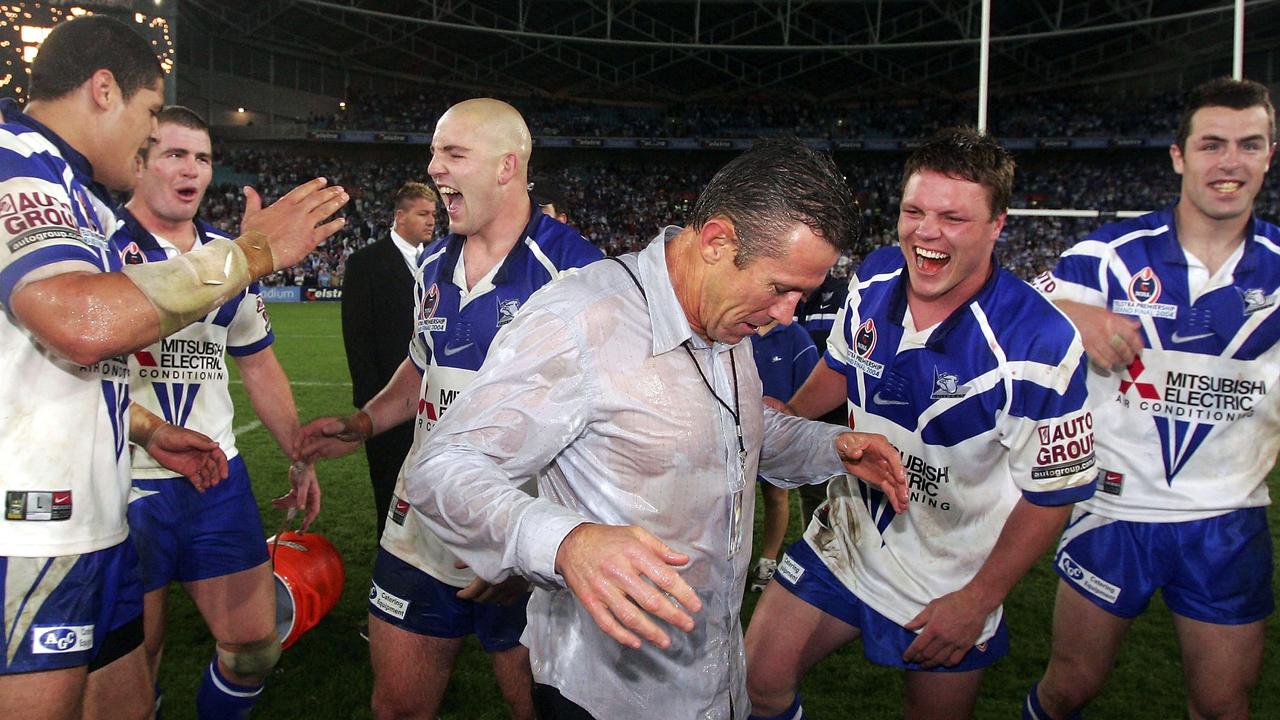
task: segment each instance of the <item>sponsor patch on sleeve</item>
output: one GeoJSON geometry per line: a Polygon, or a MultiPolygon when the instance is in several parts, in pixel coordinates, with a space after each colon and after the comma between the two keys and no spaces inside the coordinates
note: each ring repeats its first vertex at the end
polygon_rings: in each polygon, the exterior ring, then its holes
{"type": "Polygon", "coordinates": [[[1082,411],[1036,426],[1038,447],[1031,471],[1031,479],[1040,481],[1070,478],[1091,469],[1095,464],[1094,451],[1093,424],[1091,412],[1082,411]]]}
{"type": "Polygon", "coordinates": [[[15,253],[43,242],[72,240],[79,242],[82,236],[70,202],[63,187],[43,179],[30,177],[14,177],[0,185],[0,233],[10,254],[15,253]]]}

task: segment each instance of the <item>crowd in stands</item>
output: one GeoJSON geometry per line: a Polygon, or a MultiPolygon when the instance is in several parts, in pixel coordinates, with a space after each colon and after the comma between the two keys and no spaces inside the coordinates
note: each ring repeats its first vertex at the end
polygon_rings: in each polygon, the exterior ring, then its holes
{"type": "MultiPolygon", "coordinates": [[[[570,223],[611,256],[639,249],[666,224],[682,224],[699,192],[717,168],[709,163],[652,162],[627,164],[612,162],[606,152],[601,163],[544,170],[532,170],[537,182],[550,182],[568,199],[570,223]]],[[[392,219],[391,197],[404,180],[428,181],[423,158],[393,162],[353,161],[264,151],[239,151],[220,159],[220,165],[257,177],[255,185],[269,200],[317,174],[345,187],[353,199],[344,211],[348,225],[297,267],[269,277],[267,283],[316,287],[340,287],[346,257],[358,248],[385,235],[392,219]]],[[[1169,170],[1165,154],[1148,152],[1117,156],[1070,154],[1020,157],[1012,206],[1018,208],[1073,208],[1115,210],[1152,210],[1175,200],[1178,180],[1169,170]]],[[[863,209],[867,232],[854,254],[856,258],[878,246],[894,243],[902,157],[892,154],[862,153],[837,157],[863,209]]],[[[997,249],[1002,264],[1027,279],[1050,267],[1060,252],[1106,220],[1087,218],[1009,217],[997,249]]],[[[238,186],[215,185],[208,193],[203,213],[225,229],[234,230],[244,203],[238,186]]],[[[1280,217],[1280,179],[1269,179],[1258,199],[1259,214],[1271,220],[1280,217]]],[[[448,218],[440,212],[437,232],[446,232],[448,218]]]]}
{"type": "MultiPolygon", "coordinates": [[[[922,138],[942,125],[955,123],[957,118],[977,118],[976,101],[939,98],[831,104],[799,101],[781,102],[771,97],[748,99],[730,104],[676,104],[664,106],[622,106],[561,99],[512,97],[507,99],[523,113],[534,135],[589,137],[747,137],[787,135],[810,138],[922,138]]],[[[1032,95],[994,95],[988,103],[991,132],[1000,137],[1127,137],[1170,136],[1175,130],[1176,118],[1168,109],[1177,105],[1176,93],[1132,99],[1111,95],[1100,97],[1036,94],[1032,95]]],[[[449,90],[423,89],[396,94],[353,94],[343,111],[312,117],[309,124],[316,129],[432,132],[435,121],[451,103],[464,98],[449,90]]]]}

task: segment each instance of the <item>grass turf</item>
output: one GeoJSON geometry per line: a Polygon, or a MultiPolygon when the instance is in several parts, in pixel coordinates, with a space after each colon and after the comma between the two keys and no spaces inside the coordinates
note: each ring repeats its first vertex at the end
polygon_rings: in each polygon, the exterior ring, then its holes
{"type": "MultiPolygon", "coordinates": [[[[254,712],[258,718],[368,718],[372,681],[366,643],[356,632],[363,619],[375,544],[373,503],[364,456],[360,453],[318,466],[324,497],[323,510],[312,530],[325,534],[344,555],[347,583],[337,607],[283,656],[254,712]]],[[[1185,701],[1177,647],[1169,613],[1157,597],[1150,610],[1133,624],[1105,693],[1089,710],[1089,717],[1163,720],[1185,716],[1185,701]]],[[[292,382],[302,419],[351,411],[351,393],[342,344],[338,304],[276,305],[269,307],[277,336],[275,349],[292,382]]],[[[1055,576],[1043,559],[1005,601],[1014,646],[1010,655],[986,673],[976,718],[1016,718],[1027,687],[1041,674],[1048,656],[1055,576]]],[[[902,673],[865,663],[855,643],[820,663],[807,677],[802,690],[808,715],[814,718],[899,718],[902,673]]],[[[194,699],[200,676],[210,659],[214,643],[189,600],[175,587],[168,604],[168,638],[160,680],[165,692],[163,714],[167,720],[195,718],[194,699]]],[[[287,491],[287,463],[264,428],[257,426],[242,385],[233,381],[232,392],[237,410],[238,445],[249,466],[267,533],[271,534],[281,525],[283,514],[270,508],[269,499],[287,491]]],[[[442,720],[504,718],[505,710],[483,654],[472,638],[460,656],[441,714],[442,720]]],[[[1280,717],[1280,673],[1276,672],[1280,630],[1273,621],[1268,628],[1262,681],[1252,696],[1253,717],[1280,717]]],[[[788,543],[802,531],[794,495],[788,543]]],[[[742,616],[748,620],[758,594],[746,594],[742,616]]],[[[1275,505],[1270,512],[1273,538],[1280,528],[1275,505]]]]}

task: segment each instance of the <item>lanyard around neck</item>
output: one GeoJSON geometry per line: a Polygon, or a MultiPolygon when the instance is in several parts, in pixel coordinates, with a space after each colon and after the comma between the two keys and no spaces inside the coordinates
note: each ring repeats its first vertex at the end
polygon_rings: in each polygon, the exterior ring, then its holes
{"type": "MultiPolygon", "coordinates": [[[[740,411],[740,404],[736,360],[733,347],[729,350],[729,354],[733,379],[734,403],[732,407],[720,397],[711,384],[691,350],[690,342],[687,338],[680,344],[688,355],[704,385],[712,396],[731,416],[735,425],[736,438],[739,450],[739,461],[745,469],[745,459],[746,455],[740,411]]],[[[623,268],[636,286],[647,303],[647,295],[639,280],[631,269],[621,260],[616,257],[608,257],[623,268]]]]}

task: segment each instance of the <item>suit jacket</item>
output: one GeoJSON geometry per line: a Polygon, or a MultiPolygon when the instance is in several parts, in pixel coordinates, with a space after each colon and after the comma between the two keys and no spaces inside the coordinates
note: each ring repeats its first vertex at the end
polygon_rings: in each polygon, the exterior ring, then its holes
{"type": "Polygon", "coordinates": [[[347,260],[342,299],[342,326],[348,365],[353,385],[353,402],[358,409],[382,389],[408,355],[408,345],[413,331],[414,297],[414,279],[402,255],[388,236],[353,253],[347,260]]]}

